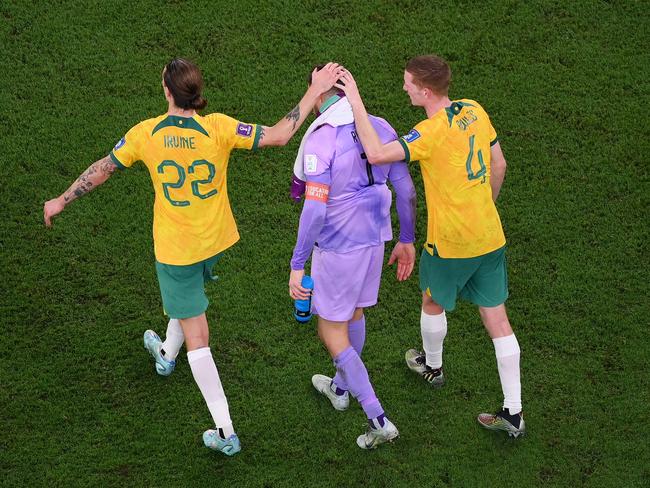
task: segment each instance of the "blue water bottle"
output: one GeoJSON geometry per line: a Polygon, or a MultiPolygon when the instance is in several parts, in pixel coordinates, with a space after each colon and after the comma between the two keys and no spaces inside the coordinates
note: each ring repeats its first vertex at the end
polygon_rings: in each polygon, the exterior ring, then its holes
{"type": "Polygon", "coordinates": [[[311,304],[312,292],[314,285],[313,279],[310,276],[304,275],[301,282],[302,287],[310,290],[309,297],[308,299],[296,299],[294,303],[294,316],[297,321],[301,323],[305,323],[309,321],[312,315],[311,310],[311,304]]]}

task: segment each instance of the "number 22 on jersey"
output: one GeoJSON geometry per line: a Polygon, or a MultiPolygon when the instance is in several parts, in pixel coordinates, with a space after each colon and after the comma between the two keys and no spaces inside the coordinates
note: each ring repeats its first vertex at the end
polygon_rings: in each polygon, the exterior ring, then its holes
{"type": "MultiPolygon", "coordinates": [[[[181,207],[188,206],[192,203],[188,200],[174,200],[170,194],[170,189],[175,190],[181,189],[186,183],[186,172],[184,168],[176,162],[172,160],[163,160],[157,168],[158,174],[165,174],[166,168],[170,168],[170,173],[175,171],[177,176],[177,181],[173,182],[167,182],[162,184],[163,190],[165,197],[172,205],[181,207]]],[[[193,161],[191,165],[187,168],[187,174],[191,175],[196,173],[198,167],[205,166],[208,170],[208,174],[207,178],[201,179],[196,179],[189,181],[191,185],[192,194],[200,199],[206,199],[218,194],[217,190],[213,188],[205,193],[202,193],[200,185],[206,185],[211,183],[216,173],[214,165],[206,160],[202,159],[193,161]]]]}

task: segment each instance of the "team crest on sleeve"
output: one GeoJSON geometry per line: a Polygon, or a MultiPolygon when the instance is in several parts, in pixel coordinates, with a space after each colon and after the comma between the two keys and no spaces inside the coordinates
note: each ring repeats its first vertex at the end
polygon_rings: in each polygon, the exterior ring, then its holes
{"type": "Polygon", "coordinates": [[[421,135],[416,129],[412,129],[408,134],[402,137],[405,141],[405,142],[410,143],[416,140],[421,137],[421,135]]]}
{"type": "Polygon", "coordinates": [[[307,154],[304,158],[304,169],[306,174],[312,174],[316,173],[317,169],[317,156],[313,154],[307,154]]]}
{"type": "Polygon", "coordinates": [[[246,137],[250,137],[252,135],[252,131],[253,127],[251,124],[238,123],[236,130],[236,134],[240,136],[246,137]]]}
{"type": "Polygon", "coordinates": [[[121,148],[125,144],[126,140],[125,137],[122,137],[117,143],[114,147],[113,150],[117,150],[121,148]]]}

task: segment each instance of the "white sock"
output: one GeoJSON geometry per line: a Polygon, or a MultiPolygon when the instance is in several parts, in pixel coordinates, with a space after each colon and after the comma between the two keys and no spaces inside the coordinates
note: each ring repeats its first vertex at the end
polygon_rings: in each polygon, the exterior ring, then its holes
{"type": "Polygon", "coordinates": [[[167,328],[165,340],[162,344],[162,350],[164,351],[163,358],[169,361],[175,360],[184,341],[184,336],[182,328],[178,319],[170,319],[167,328]]]}
{"type": "Polygon", "coordinates": [[[219,376],[216,365],[214,361],[209,347],[206,347],[187,352],[188,361],[195,380],[206,402],[208,408],[211,414],[217,429],[222,429],[223,435],[226,438],[234,433],[227,401],[219,376]]]}
{"type": "Polygon", "coordinates": [[[522,411],[520,376],[520,350],[518,342],[514,334],[508,336],[492,339],[494,345],[498,368],[504,399],[503,408],[508,409],[510,414],[514,415],[522,411]]]}
{"type": "Polygon", "coordinates": [[[447,322],[444,310],[440,315],[428,315],[422,309],[421,316],[421,332],[424,350],[426,357],[426,364],[434,369],[440,368],[442,364],[443,341],[447,333],[447,322]]]}

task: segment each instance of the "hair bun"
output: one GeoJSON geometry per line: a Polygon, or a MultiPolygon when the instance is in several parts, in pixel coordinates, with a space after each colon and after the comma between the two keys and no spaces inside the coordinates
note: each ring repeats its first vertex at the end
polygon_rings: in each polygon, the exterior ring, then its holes
{"type": "Polygon", "coordinates": [[[196,110],[200,110],[206,107],[207,105],[207,100],[205,100],[201,95],[197,95],[192,99],[191,104],[192,102],[192,107],[196,110]]]}

